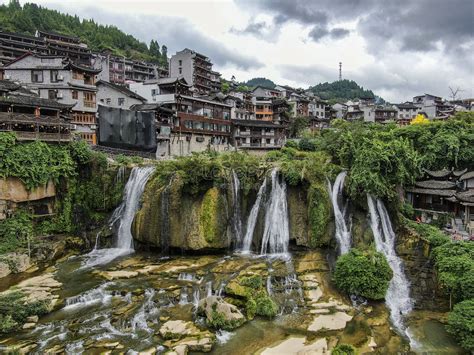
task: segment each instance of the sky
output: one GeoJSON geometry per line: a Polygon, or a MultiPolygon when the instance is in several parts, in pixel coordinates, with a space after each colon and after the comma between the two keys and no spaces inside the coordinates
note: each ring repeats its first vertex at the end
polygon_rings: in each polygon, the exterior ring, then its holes
{"type": "Polygon", "coordinates": [[[470,0],[221,0],[210,1],[184,0],[28,0],[43,6],[85,18],[92,18],[99,23],[113,25],[147,43],[154,39],[167,46],[169,55],[188,47],[206,55],[214,62],[214,69],[220,71],[228,80],[234,75],[238,81],[245,81],[254,77],[267,77],[279,84],[305,88],[318,83],[337,81],[339,74],[339,62],[342,62],[342,77],[356,82],[391,102],[404,102],[419,94],[428,93],[449,98],[451,94],[450,88],[460,90],[457,97],[474,98],[474,1],[470,0]]]}

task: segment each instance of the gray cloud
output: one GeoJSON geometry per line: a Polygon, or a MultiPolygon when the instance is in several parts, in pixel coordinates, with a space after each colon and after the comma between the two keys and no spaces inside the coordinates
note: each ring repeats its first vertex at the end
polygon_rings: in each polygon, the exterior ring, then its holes
{"type": "MultiPolygon", "coordinates": [[[[470,0],[401,0],[397,1],[387,0],[321,0],[317,1],[297,0],[290,1],[282,0],[234,0],[239,4],[250,6],[263,10],[275,16],[275,21],[281,21],[282,24],[291,21],[311,26],[310,38],[318,40],[328,35],[330,25],[351,20],[358,20],[357,31],[369,42],[369,49],[374,53],[380,53],[383,48],[382,42],[395,42],[401,51],[411,51],[424,52],[436,49],[439,42],[449,51],[459,45],[473,40],[474,29],[473,25],[474,3],[470,0]]],[[[339,38],[348,34],[344,32],[336,31],[333,38],[339,38]]]]}
{"type": "Polygon", "coordinates": [[[172,54],[187,47],[191,48],[208,56],[217,67],[233,67],[244,70],[257,69],[263,67],[263,63],[256,58],[243,54],[242,51],[236,48],[231,48],[213,39],[208,37],[197,29],[188,19],[175,17],[135,14],[128,14],[124,15],[105,11],[95,7],[76,8],[71,11],[67,5],[60,5],[52,3],[47,6],[63,12],[75,14],[83,18],[92,18],[97,22],[116,26],[123,31],[134,36],[147,43],[154,39],[158,40],[160,45],[164,44],[168,46],[168,53],[172,54]]]}
{"type": "Polygon", "coordinates": [[[346,29],[337,27],[338,28],[329,29],[325,27],[321,26],[314,26],[311,30],[308,35],[313,41],[317,42],[321,40],[326,37],[328,37],[334,40],[340,39],[349,35],[350,31],[346,29]]]}
{"type": "Polygon", "coordinates": [[[255,19],[251,19],[247,25],[247,26],[242,29],[238,29],[233,27],[228,31],[231,33],[237,35],[252,35],[257,38],[269,40],[275,40],[279,34],[279,28],[272,23],[268,23],[265,21],[255,21],[255,19]]]}

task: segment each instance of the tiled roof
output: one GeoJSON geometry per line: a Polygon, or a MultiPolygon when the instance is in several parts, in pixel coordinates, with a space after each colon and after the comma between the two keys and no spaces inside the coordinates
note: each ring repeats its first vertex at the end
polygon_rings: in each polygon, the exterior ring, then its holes
{"type": "Polygon", "coordinates": [[[75,104],[70,105],[62,104],[56,101],[33,96],[13,95],[8,96],[0,96],[0,103],[17,104],[15,105],[21,106],[38,107],[58,109],[60,110],[65,109],[72,108],[75,104]]]}
{"type": "Polygon", "coordinates": [[[102,85],[103,85],[107,86],[124,94],[132,98],[134,98],[143,102],[147,101],[146,100],[146,99],[132,91],[125,87],[102,80],[101,80],[96,83],[97,86],[102,85]]]}
{"type": "Polygon", "coordinates": [[[430,180],[426,180],[428,181],[417,181],[415,184],[416,187],[424,188],[429,189],[451,189],[455,187],[456,185],[454,182],[448,181],[430,180]]]}

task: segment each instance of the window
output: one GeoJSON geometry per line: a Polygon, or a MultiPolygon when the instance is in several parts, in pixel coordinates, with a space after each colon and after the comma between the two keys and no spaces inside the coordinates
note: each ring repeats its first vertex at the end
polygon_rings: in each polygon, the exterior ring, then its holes
{"type": "Polygon", "coordinates": [[[51,82],[57,82],[59,81],[58,78],[59,73],[58,70],[51,70],[50,73],[51,78],[50,79],[51,82]]]}
{"type": "Polygon", "coordinates": [[[56,100],[57,98],[57,94],[56,90],[48,90],[48,98],[51,100],[56,100]]]}
{"type": "Polygon", "coordinates": [[[84,98],[84,107],[95,108],[96,104],[95,103],[95,93],[88,92],[84,92],[83,94],[84,98]]]}
{"type": "Polygon", "coordinates": [[[111,98],[106,98],[106,104],[111,104],[111,98]]]}
{"type": "Polygon", "coordinates": [[[125,99],[123,98],[118,98],[118,106],[123,106],[125,102],[125,99]]]}
{"type": "Polygon", "coordinates": [[[72,99],[73,99],[77,100],[78,98],[78,92],[77,90],[73,90],[72,93],[72,99]]]}
{"type": "Polygon", "coordinates": [[[31,75],[31,79],[33,83],[39,83],[43,82],[43,71],[39,70],[32,70],[31,75]]]}
{"type": "Polygon", "coordinates": [[[182,60],[179,60],[179,66],[182,66],[182,60]]]}
{"type": "Polygon", "coordinates": [[[179,68],[179,74],[182,74],[182,68],[179,68]]]}
{"type": "Polygon", "coordinates": [[[156,96],[157,94],[157,89],[153,89],[152,88],[151,93],[152,96],[156,96]]]}

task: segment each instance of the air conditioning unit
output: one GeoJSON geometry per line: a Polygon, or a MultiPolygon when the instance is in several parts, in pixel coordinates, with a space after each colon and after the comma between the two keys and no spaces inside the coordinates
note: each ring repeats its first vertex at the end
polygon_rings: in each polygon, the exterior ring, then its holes
{"type": "Polygon", "coordinates": [[[76,130],[77,129],[77,125],[76,124],[72,124],[71,127],[72,130],[76,130]]]}
{"type": "Polygon", "coordinates": [[[11,75],[4,75],[4,79],[6,80],[10,80],[11,79],[11,75]]]}
{"type": "Polygon", "coordinates": [[[58,99],[62,99],[63,97],[63,93],[62,92],[58,92],[56,95],[57,100],[58,99]]]}
{"type": "Polygon", "coordinates": [[[59,81],[63,81],[64,80],[64,76],[62,75],[57,75],[57,80],[59,81]]]}
{"type": "Polygon", "coordinates": [[[92,125],[89,127],[93,130],[94,130],[98,127],[96,125],[92,125]]]}

